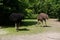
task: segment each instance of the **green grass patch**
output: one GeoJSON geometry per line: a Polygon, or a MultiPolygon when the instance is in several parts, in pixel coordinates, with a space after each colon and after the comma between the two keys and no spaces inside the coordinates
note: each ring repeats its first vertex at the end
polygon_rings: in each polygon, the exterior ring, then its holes
{"type": "Polygon", "coordinates": [[[23,35],[30,34],[28,35],[33,34],[45,32],[47,31],[47,28],[45,27],[36,26],[36,24],[37,20],[33,19],[25,19],[24,21],[23,19],[23,24],[18,28],[21,29],[17,32],[14,27],[10,27],[4,28],[2,28],[10,33],[7,34],[18,34],[23,35]]]}

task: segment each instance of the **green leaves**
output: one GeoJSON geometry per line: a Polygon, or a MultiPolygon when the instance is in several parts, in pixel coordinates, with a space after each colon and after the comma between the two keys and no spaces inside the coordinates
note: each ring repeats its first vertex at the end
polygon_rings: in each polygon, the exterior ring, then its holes
{"type": "Polygon", "coordinates": [[[10,11],[16,11],[17,10],[17,12],[21,12],[24,13],[26,15],[28,14],[28,15],[32,15],[32,14],[38,14],[39,12],[44,12],[47,13],[48,15],[53,18],[58,16],[58,15],[60,12],[58,12],[60,7],[60,0],[4,0],[4,7],[6,9],[8,8],[8,10],[10,10],[10,11]],[[30,12],[30,10],[32,10],[32,12],[30,12]],[[26,9],[28,9],[27,12],[26,9]],[[28,12],[29,11],[29,12],[28,12]]]}

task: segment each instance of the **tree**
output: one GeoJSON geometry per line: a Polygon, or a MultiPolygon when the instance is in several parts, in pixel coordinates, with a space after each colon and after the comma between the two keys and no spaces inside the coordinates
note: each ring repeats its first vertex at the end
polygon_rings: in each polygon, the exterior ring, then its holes
{"type": "MultiPolygon", "coordinates": [[[[4,0],[3,4],[4,3],[4,13],[6,14],[6,13],[14,12],[14,11],[21,12],[21,13],[24,13],[27,17],[29,17],[29,15],[32,16],[33,14],[38,14],[39,12],[44,12],[47,13],[49,15],[49,17],[51,17],[51,18],[57,18],[58,14],[59,14],[58,11],[60,7],[60,0],[4,0]],[[30,12],[28,12],[29,10],[30,12]],[[5,13],[5,12],[7,12],[5,13]],[[30,10],[31,10],[31,11],[30,10]]],[[[34,18],[35,18],[35,15],[34,18]]]]}

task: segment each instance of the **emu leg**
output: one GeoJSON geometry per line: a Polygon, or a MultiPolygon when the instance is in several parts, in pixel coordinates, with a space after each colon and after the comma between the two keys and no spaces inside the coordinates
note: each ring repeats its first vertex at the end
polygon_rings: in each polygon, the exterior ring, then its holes
{"type": "Polygon", "coordinates": [[[41,27],[43,27],[43,20],[41,20],[41,27]]]}
{"type": "Polygon", "coordinates": [[[38,20],[36,25],[37,27],[40,23],[40,20],[39,22],[38,20]]]}
{"type": "Polygon", "coordinates": [[[37,21],[37,24],[40,24],[40,21],[37,21]]]}
{"type": "Polygon", "coordinates": [[[18,25],[19,24],[15,23],[15,27],[18,32],[18,25]]]}
{"type": "Polygon", "coordinates": [[[19,30],[20,23],[17,23],[17,29],[19,30]]]}
{"type": "Polygon", "coordinates": [[[35,25],[40,26],[42,27],[43,25],[43,21],[40,20],[36,22],[38,23],[35,25]]]}
{"type": "Polygon", "coordinates": [[[47,21],[45,19],[45,26],[47,26],[47,21]]]}

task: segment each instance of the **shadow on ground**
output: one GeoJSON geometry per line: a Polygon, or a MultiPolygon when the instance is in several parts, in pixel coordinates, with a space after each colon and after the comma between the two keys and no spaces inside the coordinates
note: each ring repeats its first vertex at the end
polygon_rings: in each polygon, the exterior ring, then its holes
{"type": "Polygon", "coordinates": [[[42,27],[50,27],[52,26],[45,25],[42,27]]]}
{"type": "Polygon", "coordinates": [[[18,29],[18,31],[29,31],[29,29],[25,28],[21,28],[23,29],[18,29]]]}

